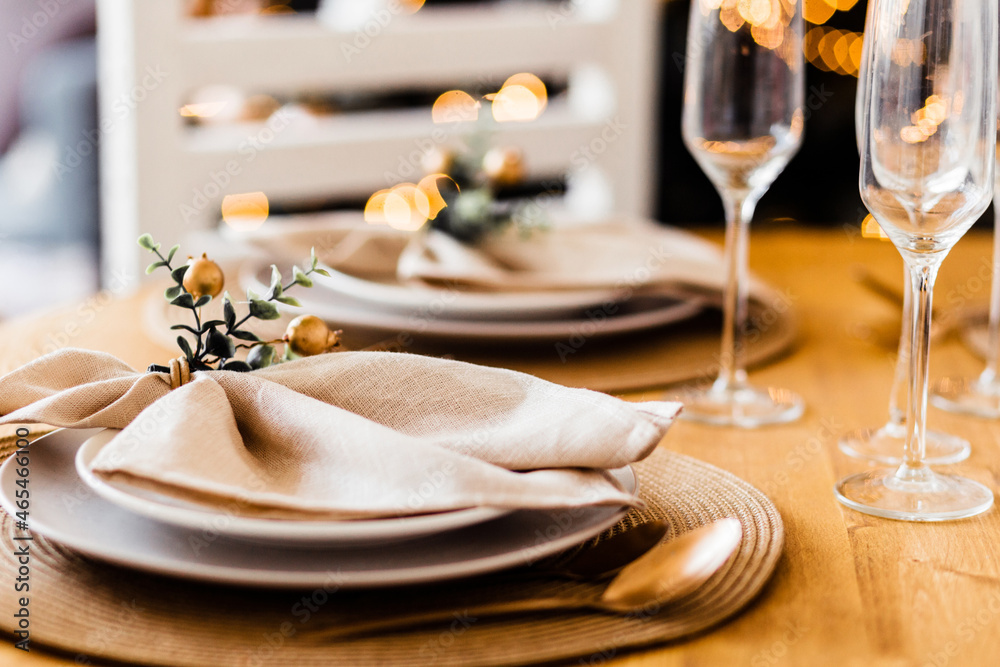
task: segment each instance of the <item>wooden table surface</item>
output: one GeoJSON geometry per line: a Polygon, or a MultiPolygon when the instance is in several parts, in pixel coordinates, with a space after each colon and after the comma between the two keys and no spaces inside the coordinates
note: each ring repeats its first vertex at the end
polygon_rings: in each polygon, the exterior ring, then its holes
{"type": "MultiPolygon", "coordinates": [[[[902,285],[901,260],[890,244],[860,237],[856,224],[822,231],[777,224],[755,228],[751,245],[751,268],[782,291],[798,311],[802,327],[799,344],[788,357],[752,374],[753,382],[787,387],[801,393],[808,405],[805,417],[796,424],[745,431],[680,423],[670,431],[662,446],[711,462],[758,486],[774,500],[786,524],[787,538],[784,555],[773,578],[758,600],[739,616],[702,636],[653,650],[616,656],[614,651],[570,664],[610,664],[623,666],[808,665],[1000,665],[1000,509],[979,517],[943,524],[913,524],[870,517],[839,506],[831,491],[836,479],[867,467],[838,453],[837,437],[851,428],[884,423],[895,356],[894,339],[899,326],[899,310],[859,285],[854,277],[861,266],[891,285],[902,285]]],[[[100,298],[86,306],[0,324],[0,371],[6,371],[66,337],[74,345],[129,350],[126,360],[138,366],[166,354],[153,343],[119,338],[123,334],[107,323],[139,316],[134,301],[100,298]]],[[[937,306],[945,310],[985,304],[989,291],[991,235],[976,231],[960,241],[944,265],[937,289],[937,306]]],[[[968,438],[974,446],[971,458],[953,469],[1000,490],[1000,423],[951,415],[931,409],[930,425],[968,438]]],[[[931,376],[978,374],[983,365],[953,336],[935,342],[931,362],[931,376]]],[[[33,646],[30,656],[12,648],[9,639],[0,644],[0,664],[21,667],[78,664],[33,646]]],[[[629,394],[632,399],[658,399],[660,391],[629,394]]]]}

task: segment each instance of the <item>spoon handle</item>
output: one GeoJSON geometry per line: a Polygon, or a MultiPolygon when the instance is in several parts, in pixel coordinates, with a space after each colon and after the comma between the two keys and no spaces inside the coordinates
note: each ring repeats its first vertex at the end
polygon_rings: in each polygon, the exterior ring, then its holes
{"type": "Polygon", "coordinates": [[[533,598],[487,603],[461,608],[435,609],[401,614],[354,623],[349,623],[320,630],[315,634],[321,639],[333,639],[375,634],[389,631],[396,632],[438,623],[442,624],[457,621],[467,625],[472,624],[484,617],[542,611],[569,610],[593,608],[603,611],[612,611],[601,606],[593,599],[582,597],[554,597],[533,598]]]}

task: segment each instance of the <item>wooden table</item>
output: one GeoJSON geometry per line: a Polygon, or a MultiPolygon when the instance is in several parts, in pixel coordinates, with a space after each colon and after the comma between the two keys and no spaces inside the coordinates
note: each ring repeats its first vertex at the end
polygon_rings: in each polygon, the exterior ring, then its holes
{"type": "MultiPolygon", "coordinates": [[[[976,518],[941,524],[914,524],[873,518],[841,507],[831,494],[834,481],[865,466],[838,453],[837,436],[854,427],[884,423],[895,354],[893,338],[899,326],[898,309],[859,285],[854,277],[860,265],[891,285],[902,285],[901,260],[890,244],[861,238],[856,226],[816,231],[789,225],[769,225],[754,231],[751,267],[787,295],[801,316],[801,341],[788,358],[752,374],[755,383],[780,385],[798,391],[808,403],[805,417],[795,424],[747,432],[681,423],[672,429],[663,446],[706,460],[755,484],[773,499],[786,522],[787,544],[776,574],[756,603],[735,619],[705,635],[652,651],[596,657],[594,664],[638,666],[793,665],[1000,665],[1000,509],[976,518]]],[[[130,363],[141,365],[165,352],[150,342],[116,340],[104,323],[134,316],[134,302],[101,300],[89,307],[7,322],[0,327],[6,346],[0,354],[0,371],[23,362],[62,331],[78,345],[112,348],[130,345],[130,363]],[[67,334],[67,322],[80,330],[67,334]]],[[[991,235],[975,231],[962,240],[947,259],[937,288],[938,306],[946,309],[986,303],[989,291],[991,235]]],[[[1000,490],[1000,423],[930,411],[931,425],[968,438],[973,444],[972,458],[954,469],[1000,490]]],[[[932,376],[977,374],[983,366],[954,336],[936,342],[932,357],[932,376]]],[[[9,640],[0,645],[0,664],[29,667],[75,664],[34,647],[29,657],[11,647],[9,640]]],[[[660,391],[631,394],[632,399],[655,399],[660,391]]]]}

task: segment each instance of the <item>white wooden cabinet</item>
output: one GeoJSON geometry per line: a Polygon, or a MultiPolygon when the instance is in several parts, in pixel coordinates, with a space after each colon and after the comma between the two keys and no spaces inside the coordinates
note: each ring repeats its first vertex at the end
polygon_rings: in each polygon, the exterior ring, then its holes
{"type": "Polygon", "coordinates": [[[99,0],[100,143],[102,150],[102,271],[106,279],[117,269],[138,270],[148,260],[134,242],[139,233],[149,232],[165,244],[183,241],[185,233],[218,225],[221,199],[227,194],[262,191],[273,201],[292,202],[335,197],[361,197],[394,183],[431,143],[435,130],[429,109],[374,110],[336,114],[311,122],[274,117],[266,123],[191,127],[178,112],[195,89],[221,83],[254,92],[289,95],[304,91],[388,91],[419,87],[440,92],[479,81],[501,81],[520,71],[568,80],[568,94],[555,98],[538,121],[500,125],[496,141],[522,148],[531,176],[570,175],[571,182],[607,188],[617,211],[647,216],[651,209],[659,0],[581,0],[501,2],[435,6],[432,0],[415,14],[394,13],[392,0],[378,13],[352,27],[334,27],[312,15],[241,16],[195,19],[183,16],[183,0],[99,0]]]}

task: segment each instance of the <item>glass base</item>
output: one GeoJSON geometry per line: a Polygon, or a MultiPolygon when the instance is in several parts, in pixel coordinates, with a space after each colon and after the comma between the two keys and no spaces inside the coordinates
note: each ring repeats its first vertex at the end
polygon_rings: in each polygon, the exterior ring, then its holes
{"type": "Polygon", "coordinates": [[[746,385],[736,387],[720,388],[713,386],[706,389],[691,389],[680,393],[672,398],[685,404],[679,416],[687,420],[715,425],[748,428],[791,422],[801,417],[804,411],[804,402],[797,394],[783,389],[760,389],[746,385]]]}
{"type": "MultiPolygon", "coordinates": [[[[901,464],[906,434],[905,426],[898,424],[888,423],[879,429],[863,428],[848,433],[839,440],[838,445],[841,451],[849,456],[874,462],[895,465],[901,464]]],[[[933,465],[953,464],[967,459],[971,451],[970,443],[965,439],[941,432],[928,430],[926,434],[926,442],[925,463],[933,465]]]]}
{"type": "Polygon", "coordinates": [[[877,470],[850,476],[841,480],[834,488],[838,501],[850,508],[868,514],[891,519],[923,522],[944,521],[970,517],[986,511],[994,504],[993,492],[983,485],[963,477],[935,473],[928,468],[906,469],[877,470]]]}
{"type": "Polygon", "coordinates": [[[936,383],[932,389],[930,400],[933,405],[945,411],[982,417],[992,419],[1000,419],[1000,387],[995,383],[985,383],[977,379],[956,378],[946,378],[936,383]]]}

